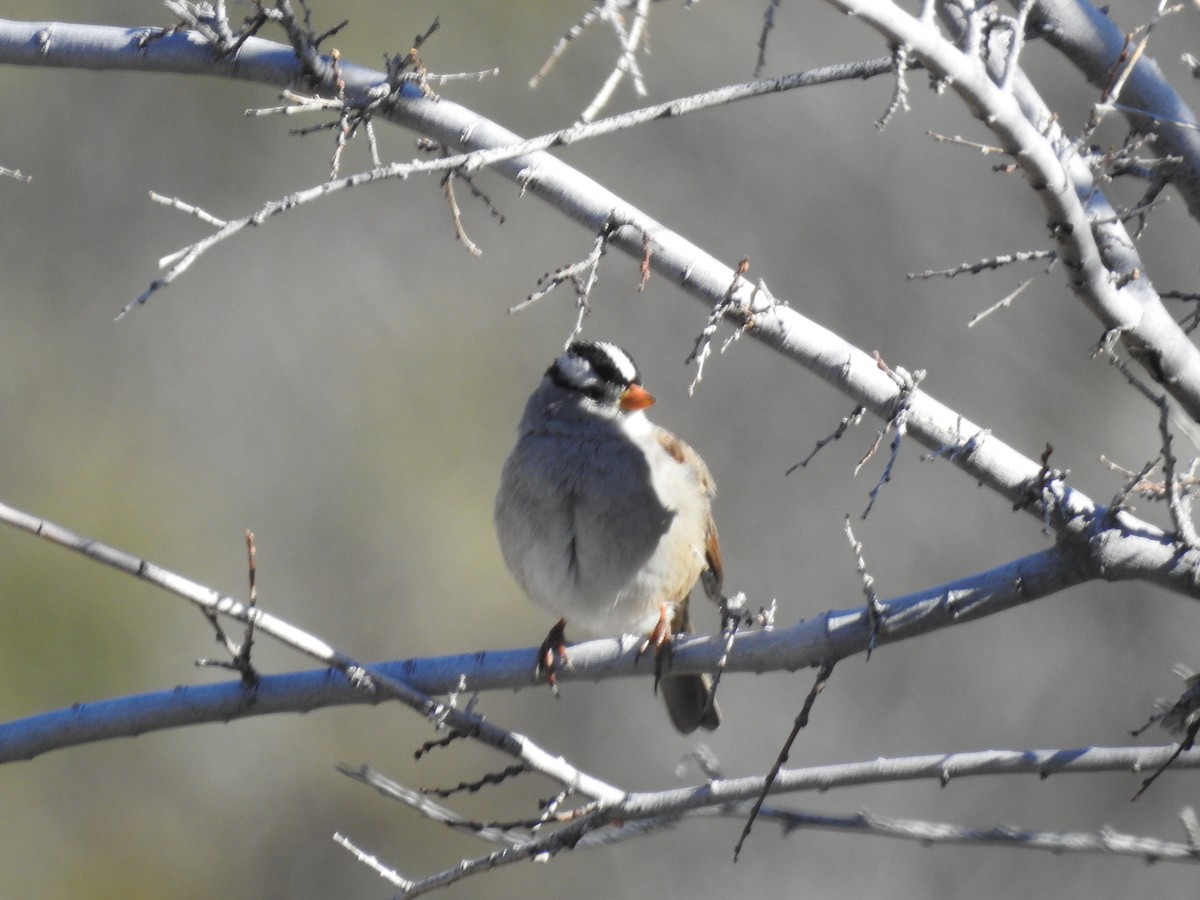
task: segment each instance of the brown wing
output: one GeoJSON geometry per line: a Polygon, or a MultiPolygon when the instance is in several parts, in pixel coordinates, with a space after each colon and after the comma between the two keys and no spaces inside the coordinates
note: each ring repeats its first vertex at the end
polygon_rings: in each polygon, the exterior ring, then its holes
{"type": "MultiPolygon", "coordinates": [[[[716,493],[715,483],[707,466],[702,459],[687,443],[668,431],[659,428],[658,435],[659,443],[668,454],[679,463],[690,467],[703,491],[711,499],[716,493]]],[[[707,596],[715,602],[720,603],[723,578],[723,565],[715,523],[710,516],[705,537],[705,568],[700,574],[707,596]]]]}
{"type": "Polygon", "coordinates": [[[700,575],[707,595],[714,603],[721,603],[721,590],[723,582],[723,565],[715,522],[710,519],[706,540],[705,555],[706,567],[700,575]]]}

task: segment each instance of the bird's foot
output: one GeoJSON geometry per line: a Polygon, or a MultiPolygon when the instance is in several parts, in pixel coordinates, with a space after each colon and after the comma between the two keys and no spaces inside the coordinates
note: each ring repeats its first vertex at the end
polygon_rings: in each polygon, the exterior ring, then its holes
{"type": "Polygon", "coordinates": [[[664,670],[669,664],[670,658],[673,651],[673,645],[671,625],[671,614],[667,604],[663,604],[660,609],[660,617],[640,646],[635,657],[635,662],[652,647],[654,651],[655,669],[654,689],[657,693],[664,670]]]}
{"type": "Polygon", "coordinates": [[[560,668],[566,667],[569,663],[565,635],[566,619],[560,619],[550,630],[537,651],[535,671],[535,680],[544,677],[554,694],[558,696],[557,679],[557,673],[560,668]]]}

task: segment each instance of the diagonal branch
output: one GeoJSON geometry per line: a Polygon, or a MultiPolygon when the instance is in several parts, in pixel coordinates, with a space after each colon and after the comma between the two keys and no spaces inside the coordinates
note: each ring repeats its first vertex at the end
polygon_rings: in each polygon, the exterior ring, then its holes
{"type": "MultiPolygon", "coordinates": [[[[1132,125],[1142,132],[1152,133],[1159,155],[1178,159],[1172,166],[1172,183],[1184,198],[1193,219],[1200,220],[1200,134],[1194,129],[1198,123],[1194,112],[1166,79],[1155,61],[1144,54],[1126,75],[1118,109],[1126,113],[1132,125]],[[1193,127],[1161,127],[1160,122],[1185,122],[1193,127]]],[[[1106,8],[1072,0],[1038,0],[1030,12],[1029,25],[1048,43],[1056,48],[1076,66],[1101,91],[1108,85],[1125,49],[1126,37],[1109,16],[1106,8]]]]}
{"type": "MultiPolygon", "coordinates": [[[[250,606],[144,560],[46,521],[0,504],[0,520],[73,550],[106,565],[149,582],[197,606],[207,614],[229,616],[340,672],[346,679],[344,686],[362,699],[377,701],[389,697],[405,704],[439,727],[449,727],[529,764],[531,768],[594,799],[612,803],[623,795],[622,791],[574,768],[561,757],[548,753],[526,737],[504,729],[476,715],[435,700],[397,676],[378,667],[368,667],[343,654],[324,642],[256,606],[250,606]]],[[[257,687],[249,690],[239,682],[241,696],[236,701],[246,711],[259,705],[259,689],[266,679],[259,678],[257,687]]],[[[29,758],[28,743],[0,737],[0,752],[15,754],[10,758],[29,758]]],[[[142,732],[126,729],[125,735],[142,732]]]]}
{"type": "Polygon", "coordinates": [[[1116,220],[1084,161],[1038,102],[1036,110],[1024,109],[1018,95],[1028,96],[1033,89],[1023,77],[1013,78],[1021,90],[1005,91],[994,81],[983,61],[959,50],[930,22],[913,17],[888,0],[829,0],[837,8],[869,24],[892,43],[905,45],[935,76],[948,84],[986,125],[1006,152],[1017,160],[1050,217],[1050,228],[1063,262],[1071,273],[1070,284],[1076,295],[1105,326],[1107,339],[1123,341],[1129,352],[1195,418],[1200,420],[1200,352],[1168,313],[1146,276],[1130,237],[1116,220]]]}
{"type": "MultiPolygon", "coordinates": [[[[609,241],[642,263],[646,237],[655,245],[649,265],[711,308],[727,299],[726,316],[759,340],[814,372],[886,421],[893,415],[900,392],[876,366],[871,356],[752,285],[731,268],[604,187],[544,151],[515,153],[524,147],[517,136],[472,111],[445,99],[435,102],[405,94],[380,107],[379,115],[467,152],[484,150],[493,169],[551,204],[595,234],[610,220],[623,223],[609,241]]],[[[1144,305],[1113,285],[1092,240],[1087,214],[1066,187],[1066,176],[1043,136],[1023,117],[1011,95],[1000,93],[976,61],[965,59],[927,23],[892,10],[884,17],[877,5],[846,0],[841,5],[860,11],[878,27],[890,28],[904,40],[914,40],[943,75],[955,75],[953,83],[974,107],[996,115],[993,125],[1029,169],[1043,174],[1058,190],[1043,190],[1065,219],[1058,236],[1079,274],[1081,292],[1117,301],[1122,315],[1133,302],[1139,321],[1120,323],[1136,332],[1152,320],[1162,328],[1155,334],[1176,349],[1157,360],[1176,379],[1163,386],[1195,417],[1200,411],[1200,353],[1183,337],[1184,348],[1176,347],[1171,336],[1183,334],[1157,302],[1144,305]]],[[[1061,532],[1098,545],[1106,535],[1116,548],[1127,530],[1110,531],[1101,507],[1060,481],[1040,485],[1042,466],[918,390],[910,400],[908,434],[1011,502],[1043,518],[1046,511],[1061,532]],[[1029,487],[1040,484],[1036,503],[1030,504],[1029,487]]],[[[33,50],[45,28],[0,20],[0,63],[94,65],[128,68],[180,68],[164,51],[178,44],[186,52],[183,63],[201,69],[195,35],[169,35],[151,43],[149,57],[129,50],[132,32],[83,26],[62,26],[75,41],[61,55],[33,50]],[[93,32],[102,38],[100,49],[87,43],[93,32]]],[[[1176,565],[1155,568],[1171,550],[1168,542],[1143,560],[1130,553],[1116,553],[1127,570],[1109,570],[1109,577],[1145,576],[1192,596],[1200,596],[1200,580],[1192,578],[1198,554],[1184,552],[1176,565]]],[[[289,50],[256,38],[247,41],[239,51],[236,75],[254,71],[269,83],[299,72],[289,50]],[[243,52],[255,65],[242,68],[243,52]]],[[[342,63],[339,83],[348,98],[378,99],[383,74],[342,63]]],[[[819,79],[810,72],[740,87],[733,95],[752,96],[846,75],[824,70],[819,79]]],[[[682,100],[656,108],[659,118],[683,113],[693,107],[682,100]]],[[[231,74],[229,61],[209,59],[205,72],[231,74]]],[[[1132,531],[1161,541],[1162,533],[1136,522],[1132,531]]],[[[59,25],[51,27],[46,46],[61,49],[59,25]]],[[[572,141],[570,129],[549,138],[551,146],[572,141]]],[[[615,127],[615,118],[594,124],[615,127]]]]}

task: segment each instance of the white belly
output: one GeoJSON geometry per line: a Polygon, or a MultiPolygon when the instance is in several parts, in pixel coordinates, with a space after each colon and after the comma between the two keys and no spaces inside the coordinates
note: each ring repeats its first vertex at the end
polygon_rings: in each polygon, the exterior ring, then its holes
{"type": "Polygon", "coordinates": [[[563,465],[547,464],[547,438],[527,435],[520,441],[508,461],[497,506],[497,523],[503,555],[514,576],[536,606],[592,635],[645,634],[657,623],[663,603],[672,605],[686,597],[702,571],[708,498],[691,480],[695,473],[663,455],[665,465],[646,466],[646,454],[626,438],[603,442],[597,452],[563,465]],[[661,496],[682,497],[692,508],[670,508],[660,501],[661,496]]]}

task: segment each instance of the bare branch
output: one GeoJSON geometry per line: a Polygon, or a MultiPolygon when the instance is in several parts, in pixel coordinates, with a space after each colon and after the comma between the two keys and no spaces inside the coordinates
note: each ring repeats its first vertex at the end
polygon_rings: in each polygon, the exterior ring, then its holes
{"type": "MultiPolygon", "coordinates": [[[[1173,180],[1174,187],[1184,197],[1193,220],[1200,217],[1200,179],[1195,178],[1200,169],[1200,144],[1191,130],[1174,128],[1159,129],[1135,110],[1152,111],[1153,118],[1195,125],[1195,113],[1166,79],[1154,60],[1144,55],[1128,71],[1122,91],[1124,109],[1133,127],[1140,132],[1154,132],[1154,143],[1160,156],[1180,158],[1179,177],[1173,180]]],[[[1057,49],[1077,67],[1093,85],[1102,90],[1108,86],[1112,77],[1112,61],[1122,56],[1127,37],[1101,7],[1064,0],[1038,0],[1030,14],[1030,26],[1046,41],[1057,49]]]]}
{"type": "Polygon", "coordinates": [[[1035,278],[1031,277],[1023,281],[1011,292],[991,306],[973,316],[967,323],[967,327],[971,328],[993,313],[1006,308],[1034,282],[1035,278]]]}
{"type": "MultiPolygon", "coordinates": [[[[51,523],[0,504],[0,520],[152,584],[195,605],[204,612],[235,619],[344,674],[351,689],[373,700],[383,696],[395,698],[436,724],[448,726],[528,763],[532,768],[591,797],[610,801],[623,796],[623,792],[570,766],[565,759],[546,752],[524,736],[510,732],[474,714],[463,712],[439,702],[377,666],[367,667],[311,635],[257,607],[251,607],[146,561],[51,523]]],[[[242,691],[241,705],[257,707],[265,680],[260,678],[255,691],[242,691]]]]}
{"type": "Polygon", "coordinates": [[[869,502],[860,517],[865,520],[868,516],[884,485],[890,481],[893,469],[898,457],[902,440],[907,430],[910,407],[914,396],[926,374],[922,369],[911,374],[901,367],[891,369],[876,351],[874,358],[879,369],[887,374],[899,390],[895,405],[883,429],[879,432],[875,443],[865,456],[859,462],[855,470],[855,475],[873,455],[879,444],[886,429],[891,428],[893,435],[888,459],[878,480],[869,493],[869,502]]]}
{"type": "Polygon", "coordinates": [[[763,781],[762,789],[750,811],[734,849],[734,861],[736,862],[743,846],[751,831],[754,822],[768,794],[776,783],[783,766],[787,761],[792,747],[800,731],[807,726],[810,713],[817,697],[823,690],[832,674],[835,662],[827,661],[822,664],[813,685],[793,723],[792,729],[785,741],[769,773],[763,781]]]}
{"type": "MultiPolygon", "coordinates": [[[[406,880],[405,897],[415,897],[495,868],[531,858],[549,859],[566,848],[606,845],[678,823],[682,817],[701,815],[743,816],[766,788],[770,794],[804,791],[827,792],[838,787],[932,779],[945,786],[964,777],[1026,774],[1039,777],[1101,771],[1130,772],[1162,764],[1174,748],[1091,748],[1072,750],[987,751],[887,759],[779,771],[776,778],[753,777],[711,781],[703,785],[672,790],[631,794],[619,804],[572,818],[555,832],[506,847],[418,880],[406,880]]],[[[761,814],[789,827],[829,827],[836,830],[864,830],[893,837],[957,843],[997,843],[1037,850],[1111,853],[1141,857],[1149,861],[1200,862],[1200,849],[1195,846],[1105,832],[1100,835],[1066,835],[1017,829],[967,829],[867,816],[854,823],[845,819],[824,821],[761,806],[761,814]]],[[[1200,750],[1181,755],[1177,764],[1200,768],[1200,750]]]]}
{"type": "Polygon", "coordinates": [[[1162,861],[1200,863],[1200,849],[1191,844],[1120,833],[1107,828],[1095,833],[1061,832],[1008,826],[991,828],[965,827],[949,824],[887,817],[864,811],[843,816],[820,815],[773,809],[760,812],[760,818],[779,823],[786,831],[796,828],[825,831],[835,831],[894,838],[917,842],[924,846],[942,844],[987,845],[1061,853],[1092,853],[1138,857],[1147,862],[1162,861]]]}
{"type": "MultiPolygon", "coordinates": [[[[634,83],[635,92],[642,96],[646,95],[646,91],[637,62],[637,52],[644,39],[650,4],[650,0],[634,0],[634,13],[632,25],[627,31],[619,16],[612,17],[611,22],[621,41],[622,52],[616,65],[594,98],[580,115],[580,122],[591,122],[609,102],[615,90],[625,76],[630,75],[634,83]]],[[[606,6],[612,6],[612,0],[603,0],[606,6]]]]}
{"type": "Polygon", "coordinates": [[[1168,11],[1164,0],[1160,0],[1152,17],[1144,26],[1128,36],[1122,52],[1110,70],[1109,79],[1104,88],[1099,102],[1094,105],[1090,118],[1082,133],[1076,141],[1076,146],[1081,146],[1091,140],[1092,136],[1103,120],[1105,114],[1113,108],[1112,104],[1121,94],[1127,81],[1145,52],[1153,29],[1163,15],[1168,11]]]}
{"type": "Polygon", "coordinates": [[[1149,283],[1135,274],[1144,269],[1129,236],[1119,224],[1099,224],[1113,212],[1095,184],[1085,161],[1077,153],[1065,152],[1062,133],[1024,75],[1014,77],[1011,93],[998,88],[984,62],[972,54],[970,44],[960,50],[933,27],[886,0],[830,0],[835,7],[872,25],[892,43],[904,45],[936,76],[945,79],[972,109],[979,113],[1006,152],[1025,171],[1050,216],[1052,233],[1063,261],[1072,274],[1071,285],[1077,296],[1125,345],[1132,356],[1195,417],[1200,419],[1200,353],[1171,319],[1149,283]]]}
{"type": "Polygon", "coordinates": [[[367,866],[388,882],[406,892],[412,891],[415,883],[382,863],[373,855],[361,849],[349,839],[339,833],[334,833],[333,840],[352,853],[359,862],[367,866]]]}
{"type": "Polygon", "coordinates": [[[599,263],[606,251],[610,238],[621,226],[610,220],[598,232],[591,250],[583,259],[545,274],[538,281],[539,289],[533,292],[523,301],[509,308],[509,314],[518,313],[547,295],[562,284],[569,282],[574,286],[576,298],[577,316],[574,328],[563,345],[568,345],[580,335],[584,318],[590,310],[590,295],[598,280],[599,263]]]}
{"type": "Polygon", "coordinates": [[[228,224],[226,221],[213,216],[200,208],[186,203],[178,198],[169,198],[151,191],[149,195],[152,201],[156,202],[194,216],[207,224],[220,228],[228,224]]]}
{"type": "Polygon", "coordinates": [[[844,531],[855,559],[855,568],[861,580],[870,624],[870,633],[866,648],[866,658],[869,660],[876,645],[881,628],[884,624],[884,610],[875,591],[875,581],[868,571],[863,553],[863,544],[855,538],[850,522],[850,518],[847,514],[844,524],[844,531]]]}
{"type": "Polygon", "coordinates": [[[580,36],[594,21],[603,21],[609,24],[620,41],[622,51],[614,68],[596,95],[580,115],[580,122],[590,122],[607,105],[620,81],[627,75],[631,76],[637,95],[644,96],[646,91],[637,61],[637,53],[643,43],[648,21],[650,0],[595,0],[593,5],[576,24],[572,26],[556,44],[542,68],[529,80],[529,88],[536,89],[565,51],[569,43],[580,36]],[[627,29],[622,15],[626,9],[633,9],[633,25],[627,29]]]}
{"type": "MultiPolygon", "coordinates": [[[[750,262],[748,257],[743,257],[734,269],[734,276],[724,296],[714,306],[701,332],[695,340],[693,349],[685,361],[696,364],[696,374],[689,387],[689,396],[693,394],[698,384],[702,381],[704,366],[712,351],[711,341],[721,323],[735,309],[734,295],[738,288],[740,280],[748,270],[750,262]]],[[[754,291],[763,298],[768,308],[777,302],[761,279],[754,291]]],[[[722,353],[734,338],[730,338],[721,348],[722,353]]],[[[740,334],[740,329],[734,331],[734,337],[740,334]]],[[[748,323],[743,322],[742,328],[749,327],[748,323]]]]}
{"type": "Polygon", "coordinates": [[[1048,259],[1052,261],[1058,257],[1053,250],[1036,250],[1034,251],[1016,251],[1012,253],[999,255],[979,260],[973,263],[964,263],[952,268],[936,270],[929,269],[921,272],[909,273],[905,276],[907,280],[926,279],[940,276],[952,278],[960,274],[978,274],[986,270],[996,270],[1008,265],[1026,261],[1048,259]]]}
{"type": "MultiPolygon", "coordinates": [[[[656,119],[673,117],[770,93],[847,79],[871,77],[886,70],[880,60],[824,68],[804,73],[719,89],[590,123],[582,124],[523,141],[505,132],[498,146],[488,146],[476,151],[445,156],[437,160],[416,160],[406,163],[395,163],[305,189],[264,205],[250,215],[229,221],[215,233],[167,256],[159,263],[170,267],[168,272],[151,283],[148,289],[120,310],[118,320],[187,271],[196,260],[210,249],[251,225],[260,226],[279,214],[348,188],[379,181],[408,177],[413,174],[462,170],[460,174],[526,157],[554,146],[565,145],[619,131],[656,119]]],[[[530,177],[536,172],[539,184],[547,173],[544,162],[519,168],[514,175],[528,188],[530,177]]],[[[447,132],[444,139],[460,144],[477,132],[478,120],[456,132],[447,132]]],[[[388,111],[380,102],[387,95],[375,87],[368,90],[366,104],[382,115],[388,111]]],[[[443,100],[436,105],[439,114],[431,124],[446,125],[444,113],[453,112],[453,104],[443,100]]],[[[421,106],[404,108],[408,117],[421,106]]],[[[349,72],[351,67],[343,66],[338,71],[349,72]]],[[[4,23],[0,19],[0,39],[4,23]]]]}
{"type": "Polygon", "coordinates": [[[838,426],[834,431],[822,438],[818,439],[813,449],[804,459],[788,468],[785,472],[785,477],[791,474],[799,468],[806,467],[811,460],[817,455],[824,446],[833,441],[839,440],[849,428],[859,425],[866,412],[865,407],[859,405],[852,411],[850,415],[842,418],[838,426]]]}
{"type": "MultiPolygon", "coordinates": [[[[237,644],[227,636],[221,625],[217,615],[212,609],[202,609],[203,613],[214,629],[217,641],[225,647],[230,656],[230,660],[220,660],[202,659],[196,661],[196,665],[202,667],[212,666],[239,671],[243,687],[250,689],[256,688],[261,681],[251,662],[254,632],[254,624],[253,619],[246,624],[242,642],[237,644]]],[[[248,562],[248,606],[252,611],[257,605],[256,564],[256,550],[253,533],[248,530],[245,533],[248,562]]]]}
{"type": "Polygon", "coordinates": [[[882,131],[898,111],[906,112],[910,110],[908,99],[907,73],[909,66],[909,55],[907,47],[900,43],[893,51],[894,69],[894,81],[893,94],[888,107],[875,124],[878,129],[882,131]]]}
{"type": "MultiPolygon", "coordinates": [[[[1181,477],[1177,471],[1177,460],[1172,450],[1173,436],[1171,429],[1171,406],[1166,396],[1154,393],[1131,371],[1126,363],[1109,351],[1109,361],[1124,374],[1129,383],[1158,408],[1161,446],[1161,459],[1163,463],[1165,493],[1175,530],[1184,544],[1193,549],[1200,549],[1200,540],[1192,517],[1190,500],[1186,491],[1181,486],[1181,477]]],[[[1192,478],[1189,471],[1187,478],[1192,478]]]]}
{"type": "Polygon", "coordinates": [[[1007,91],[1011,89],[1014,77],[1017,71],[1018,60],[1023,49],[1028,20],[1031,11],[1035,0],[1020,0],[1017,15],[1012,24],[1009,50],[1005,62],[1004,73],[999,86],[1002,91],[1007,91]]]}
{"type": "Polygon", "coordinates": [[[9,177],[22,182],[28,183],[32,181],[32,176],[24,175],[18,170],[10,169],[0,166],[0,177],[9,177]]]}
{"type": "MultiPolygon", "coordinates": [[[[635,257],[642,286],[653,270],[702,300],[709,317],[692,354],[698,383],[719,323],[730,321],[733,341],[745,332],[816,373],[853,399],[855,411],[817,450],[869,409],[895,431],[892,450],[866,511],[890,476],[905,433],[932,451],[923,459],[943,459],[1043,523],[1055,546],[986,572],[889,601],[879,600],[858,552],[867,604],[782,628],[739,630],[681,641],[675,660],[677,671],[757,671],[819,664],[822,669],[769,778],[724,780],[714,767],[695,788],[631,795],[564,762],[457,701],[462,692],[528,685],[528,652],[484,653],[367,667],[256,607],[253,548],[250,544],[250,602],[245,604],[51,523],[0,506],[0,519],[186,597],[216,623],[221,613],[247,625],[241,644],[219,631],[244,681],[90,704],[0,726],[0,759],[28,757],[63,746],[193,722],[396,697],[423,714],[445,737],[423,744],[420,753],[472,738],[501,749],[519,762],[443,789],[444,797],[493,785],[534,769],[554,781],[554,792],[536,816],[502,824],[473,822],[419,794],[403,800],[423,815],[495,840],[501,850],[419,881],[403,876],[342,837],[338,840],[410,896],[499,865],[675,826],[691,813],[726,814],[757,799],[749,816],[776,814],[762,804],[767,793],[899,780],[917,769],[942,781],[992,768],[997,758],[977,759],[977,771],[957,757],[936,756],[936,769],[905,759],[872,771],[783,770],[788,751],[836,660],[859,652],[993,613],[1096,579],[1140,579],[1200,600],[1200,548],[1188,506],[1195,475],[1173,457],[1167,397],[1138,384],[1159,406],[1165,495],[1175,528],[1170,534],[1137,518],[1124,505],[1131,492],[1145,489],[1153,464],[1136,473],[1107,508],[1069,485],[1067,473],[1025,456],[916,388],[921,379],[872,359],[747,280],[747,267],[723,264],[544,151],[644,122],[797,86],[812,73],[738,87],[692,106],[690,98],[524,141],[454,103],[435,101],[417,49],[433,28],[378,73],[354,67],[318,49],[342,25],[317,33],[306,0],[263,6],[237,31],[229,26],[223,0],[210,4],[170,0],[183,24],[134,36],[139,59],[113,43],[114,67],[167,70],[177,64],[226,75],[268,71],[272,83],[286,72],[319,93],[298,103],[334,119],[304,131],[334,131],[333,175],[348,142],[363,125],[371,146],[373,170],[285,197],[240,220],[222,220],[180,200],[153,197],[219,230],[164,260],[168,271],[138,302],[178,275],[215,243],[298,205],[351,186],[420,172],[441,172],[456,229],[470,250],[453,188],[485,165],[547,200],[597,236],[590,254],[554,283],[573,281],[581,324],[602,255],[613,246],[635,257]],[[378,115],[430,136],[446,157],[426,169],[413,162],[380,166],[371,123],[378,115]],[[248,664],[254,634],[271,634],[337,670],[260,678],[248,664]],[[273,46],[252,36],[269,22],[286,27],[290,45],[274,62],[263,62],[273,46]]],[[[904,69],[929,64],[939,88],[954,88],[995,133],[1000,152],[1010,153],[1048,206],[1055,245],[1073,286],[1105,326],[1107,348],[1118,339],[1191,417],[1200,407],[1196,352],[1180,345],[1180,329],[1166,317],[1121,223],[1149,208],[1183,157],[1137,159],[1134,139],[1112,154],[1072,153],[1017,65],[1027,21],[1038,14],[1030,0],[1020,0],[1015,20],[984,4],[965,9],[958,46],[937,31],[932,0],[923,1],[919,18],[906,17],[881,0],[833,0],[881,30],[893,52],[896,92],[883,121],[905,106],[904,69]],[[1112,209],[1096,187],[1120,173],[1151,179],[1150,190],[1133,211],[1112,209]]],[[[863,815],[843,827],[919,840],[1008,841],[1044,849],[1069,849],[1076,836],[954,829],[863,815]]],[[[630,674],[633,654],[614,640],[580,645],[564,681],[630,674]]],[[[607,10],[637,9],[632,27],[614,19],[624,52],[608,83],[634,79],[650,0],[601,0],[607,10]]],[[[1195,729],[1188,720],[1184,742],[1149,752],[1117,747],[1104,758],[1109,766],[1161,764],[1142,789],[1173,764],[1193,767],[1195,729]]],[[[70,56],[74,30],[40,25],[29,49],[44,59],[29,64],[80,64],[70,56]]],[[[1065,771],[1088,753],[1021,752],[1019,766],[1039,762],[1039,776],[1065,771]]],[[[1104,93],[1110,107],[1145,62],[1143,38],[1104,93]]],[[[1155,856],[1148,843],[1114,841],[1132,853],[1155,856]]],[[[0,20],[0,61],[6,60],[9,24],[0,20]]],[[[803,816],[780,815],[786,827],[809,827],[803,816]]],[[[1080,842],[1104,853],[1106,833],[1080,842]]],[[[1179,855],[1195,862],[1195,839],[1179,855]]],[[[1023,771],[1004,756],[1000,771],[1023,771]]],[[[362,779],[381,792],[381,776],[362,779]]]]}
{"type": "MultiPolygon", "coordinates": [[[[367,668],[260,609],[252,609],[152,564],[0,504],[0,520],[157,585],[204,608],[237,619],[347,674],[347,682],[331,681],[324,672],[263,677],[252,695],[238,684],[180,688],[160,694],[93,703],[0,726],[0,761],[29,758],[57,747],[180,725],[350,702],[375,702],[383,695],[396,696],[434,722],[458,730],[529,763],[536,770],[587,795],[613,800],[622,793],[570,767],[560,758],[551,758],[524,737],[504,731],[472,714],[429,699],[428,693],[457,693],[465,682],[477,690],[529,686],[529,650],[496,652],[367,668]],[[403,683],[390,672],[403,673],[403,683]]],[[[1088,580],[1091,565],[1108,578],[1119,577],[1123,568],[1120,541],[1099,542],[1116,553],[1100,562],[1081,563],[1070,545],[1057,546],[974,576],[881,603],[877,615],[889,624],[879,641],[891,642],[995,613],[1088,580]]],[[[716,637],[693,637],[679,642],[671,664],[678,673],[712,671],[726,656],[726,671],[761,671],[829,663],[865,651],[873,631],[869,609],[829,613],[794,625],[756,633],[738,632],[732,642],[716,637]]],[[[566,680],[636,672],[636,650],[609,639],[574,646],[571,667],[560,674],[566,680]]],[[[1130,530],[1126,542],[1159,545],[1159,540],[1123,513],[1119,525],[1130,530]]],[[[1175,558],[1169,542],[1162,547],[1175,558]]]]}
{"type": "Polygon", "coordinates": [[[763,15],[763,24],[757,46],[759,51],[754,71],[755,78],[759,77],[766,64],[766,52],[769,35],[774,27],[775,15],[783,0],[768,0],[763,15]]]}

